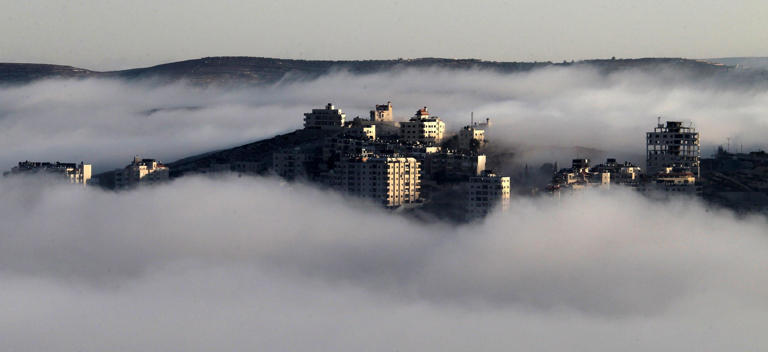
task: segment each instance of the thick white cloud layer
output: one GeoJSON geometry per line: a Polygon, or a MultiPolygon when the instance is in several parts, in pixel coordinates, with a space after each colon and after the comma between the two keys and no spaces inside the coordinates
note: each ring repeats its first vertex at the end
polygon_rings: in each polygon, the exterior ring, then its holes
{"type": "MultiPolygon", "coordinates": [[[[483,222],[456,227],[438,223],[416,223],[371,205],[307,187],[261,178],[184,178],[159,187],[114,193],[12,177],[0,181],[0,349],[32,351],[175,350],[535,350],[539,351],[758,350],[766,345],[768,280],[762,273],[768,264],[768,224],[764,217],[737,217],[686,198],[658,203],[628,192],[589,193],[557,202],[547,199],[515,199],[508,213],[492,215],[483,222]]],[[[493,117],[492,139],[516,147],[525,159],[569,159],[569,146],[579,145],[643,159],[645,131],[655,124],[655,115],[696,122],[706,148],[733,138],[732,144],[761,145],[767,132],[768,92],[761,88],[741,88],[731,82],[691,80],[674,73],[651,75],[629,72],[603,76],[589,70],[555,69],[506,76],[488,72],[427,70],[356,76],[341,72],[308,82],[284,83],[268,87],[229,88],[95,80],[42,82],[0,89],[0,168],[7,169],[20,160],[87,160],[102,170],[126,164],[135,153],[167,161],[204,151],[236,145],[301,127],[302,113],[332,100],[349,115],[365,115],[373,104],[392,100],[401,119],[425,104],[457,130],[474,110],[477,118],[493,117]]]]}
{"type": "Polygon", "coordinates": [[[725,144],[729,136],[733,147],[743,144],[746,150],[767,146],[764,137],[768,132],[768,91],[764,88],[743,88],[734,83],[715,80],[693,80],[674,72],[645,73],[631,72],[602,75],[586,69],[560,68],[516,74],[470,71],[424,70],[365,75],[333,74],[308,82],[286,83],[265,87],[237,88],[200,88],[179,84],[158,86],[155,82],[128,83],[104,80],[64,81],[46,81],[18,87],[0,88],[0,168],[7,169],[22,159],[88,161],[101,171],[124,165],[136,154],[168,161],[186,156],[257,140],[302,127],[303,113],[330,101],[342,108],[350,118],[359,115],[366,117],[373,104],[394,101],[396,116],[406,120],[418,107],[429,106],[431,112],[444,118],[453,132],[468,122],[472,110],[478,119],[491,117],[496,126],[490,136],[497,141],[517,146],[523,159],[567,161],[575,152],[568,148],[578,146],[601,150],[605,154],[630,159],[641,164],[644,158],[644,134],[656,124],[656,115],[673,120],[693,121],[701,132],[704,156],[710,154],[716,145],[725,144]]]}
{"type": "Polygon", "coordinates": [[[107,349],[157,351],[168,350],[476,350],[607,351],[684,350],[757,350],[768,343],[764,330],[768,314],[768,280],[761,274],[768,263],[768,224],[764,217],[739,218],[728,212],[711,210],[693,199],[656,202],[630,192],[590,193],[557,201],[546,199],[515,199],[508,213],[495,213],[483,222],[459,227],[416,223],[368,204],[300,185],[289,186],[272,179],[227,177],[215,179],[185,178],[159,187],[115,193],[64,185],[39,184],[38,180],[12,178],[0,180],[0,279],[0,336],[7,350],[99,351],[107,349]]]}

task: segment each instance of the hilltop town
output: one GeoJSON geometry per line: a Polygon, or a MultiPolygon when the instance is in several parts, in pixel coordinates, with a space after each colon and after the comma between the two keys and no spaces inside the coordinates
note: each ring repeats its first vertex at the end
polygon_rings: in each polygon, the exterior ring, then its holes
{"type": "Polygon", "coordinates": [[[699,133],[692,125],[677,121],[660,121],[646,135],[646,151],[645,170],[635,163],[609,158],[601,164],[584,158],[574,159],[569,167],[559,168],[556,163],[542,165],[536,172],[549,174],[547,184],[530,184],[527,165],[523,177],[493,172],[504,162],[497,157],[489,158],[492,142],[485,134],[494,127],[491,118],[471,122],[450,134],[444,121],[424,107],[417,109],[408,119],[396,118],[392,102],[373,106],[368,118],[348,118],[341,108],[329,103],[304,114],[304,128],[291,133],[230,149],[187,158],[167,164],[154,159],[136,157],[124,168],[97,175],[91,175],[91,165],[84,163],[21,162],[5,175],[30,174],[40,172],[64,176],[71,183],[121,190],[155,184],[188,175],[230,173],[250,175],[275,175],[289,182],[306,182],[368,200],[384,207],[423,217],[434,217],[456,221],[469,221],[484,217],[494,209],[507,210],[512,196],[544,195],[558,198],[587,190],[626,187],[654,196],[680,194],[703,198],[737,210],[766,211],[768,204],[768,185],[765,181],[768,168],[768,156],[765,152],[731,153],[721,147],[712,159],[701,159],[699,133]]]}

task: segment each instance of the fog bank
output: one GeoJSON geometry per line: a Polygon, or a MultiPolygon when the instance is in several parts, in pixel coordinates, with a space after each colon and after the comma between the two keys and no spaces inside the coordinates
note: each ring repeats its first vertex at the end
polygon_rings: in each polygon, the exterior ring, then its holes
{"type": "Polygon", "coordinates": [[[644,133],[655,125],[657,115],[667,119],[694,122],[701,134],[704,155],[710,154],[715,146],[731,140],[732,149],[766,148],[765,136],[768,132],[768,92],[763,88],[741,88],[732,82],[695,79],[676,72],[661,71],[656,74],[627,71],[605,75],[583,68],[550,68],[525,73],[503,74],[488,71],[412,70],[363,75],[338,72],[311,81],[283,82],[271,86],[228,88],[217,86],[203,88],[182,84],[161,85],[152,81],[125,82],[106,80],[41,81],[27,85],[0,88],[0,168],[8,169],[21,160],[90,161],[98,172],[124,165],[136,154],[168,161],[212,150],[234,146],[301,128],[304,112],[331,102],[342,108],[350,119],[358,115],[366,117],[374,104],[393,101],[396,116],[404,120],[422,106],[446,120],[451,132],[468,123],[471,111],[478,120],[490,117],[495,126],[489,133],[492,140],[517,148],[522,162],[558,159],[563,163],[574,156],[573,146],[588,148],[640,163],[644,158],[644,133]]]}
{"type": "Polygon", "coordinates": [[[361,350],[419,350],[516,349],[549,351],[670,350],[754,350],[768,343],[763,331],[766,324],[768,281],[761,273],[768,263],[768,224],[764,217],[737,218],[729,212],[712,210],[692,199],[655,202],[630,192],[591,192],[557,202],[549,199],[514,199],[509,212],[493,214],[483,222],[458,227],[416,223],[363,202],[299,185],[290,186],[273,179],[237,177],[211,179],[191,177],[157,187],[118,193],[61,185],[42,185],[34,179],[8,178],[0,180],[0,278],[0,337],[8,350],[97,351],[107,349],[158,351],[165,350],[361,350]]]}

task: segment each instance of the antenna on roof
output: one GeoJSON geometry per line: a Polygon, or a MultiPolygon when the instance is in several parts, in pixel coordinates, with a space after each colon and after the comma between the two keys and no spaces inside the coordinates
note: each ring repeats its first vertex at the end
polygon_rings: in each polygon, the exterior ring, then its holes
{"type": "Polygon", "coordinates": [[[661,116],[658,116],[657,119],[657,125],[661,125],[660,120],[661,120],[661,116]]]}
{"type": "Polygon", "coordinates": [[[471,112],[471,122],[470,126],[473,126],[474,124],[473,112],[471,112]]]}

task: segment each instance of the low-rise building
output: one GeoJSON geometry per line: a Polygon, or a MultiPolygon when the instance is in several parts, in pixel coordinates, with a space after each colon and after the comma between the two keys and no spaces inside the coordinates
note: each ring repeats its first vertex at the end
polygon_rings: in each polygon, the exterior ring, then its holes
{"type": "Polygon", "coordinates": [[[319,129],[335,129],[344,127],[345,123],[345,115],[341,109],[335,108],[333,104],[329,103],[322,109],[313,109],[312,112],[304,114],[304,127],[308,129],[316,128],[319,129]]]}
{"type": "Polygon", "coordinates": [[[497,207],[502,210],[506,210],[509,206],[510,198],[510,178],[497,175],[489,170],[484,170],[480,175],[476,176],[470,177],[468,183],[468,207],[467,212],[468,218],[473,219],[485,216],[497,207]]]}
{"type": "Polygon", "coordinates": [[[435,116],[430,116],[427,107],[424,107],[416,112],[415,116],[410,119],[409,121],[400,123],[401,137],[405,142],[428,144],[431,143],[438,143],[442,141],[445,131],[445,124],[442,120],[435,116]]]}
{"type": "Polygon", "coordinates": [[[87,185],[91,179],[92,173],[92,165],[81,162],[80,164],[74,163],[48,162],[35,162],[25,161],[18,163],[18,166],[13,167],[10,172],[3,173],[6,175],[12,175],[35,174],[52,175],[58,178],[67,180],[69,183],[87,185]]]}
{"type": "Polygon", "coordinates": [[[380,156],[363,154],[363,155],[344,159],[339,164],[333,171],[337,179],[336,184],[344,191],[359,197],[366,198],[389,207],[395,207],[420,202],[420,164],[415,158],[396,156],[380,156]]]}
{"type": "Polygon", "coordinates": [[[387,121],[389,122],[393,121],[393,112],[392,103],[388,101],[387,104],[381,105],[375,105],[375,109],[370,111],[370,121],[383,122],[387,121]]]}
{"type": "Polygon", "coordinates": [[[377,125],[357,125],[351,124],[348,128],[346,134],[354,138],[373,140],[376,140],[376,135],[377,125]]]}
{"type": "Polygon", "coordinates": [[[548,190],[554,194],[559,195],[561,191],[567,190],[570,191],[576,191],[594,187],[606,189],[610,187],[611,181],[611,173],[605,170],[599,168],[591,169],[589,159],[572,159],[572,168],[566,169],[558,170],[553,177],[552,183],[548,186],[548,190]]]}
{"type": "Polygon", "coordinates": [[[641,179],[641,168],[628,161],[622,163],[618,163],[615,158],[608,158],[604,164],[600,164],[590,168],[590,171],[597,173],[610,173],[611,184],[637,185],[641,179]]]}
{"type": "Polygon", "coordinates": [[[120,170],[115,171],[114,176],[115,189],[122,189],[168,181],[170,173],[169,168],[158,161],[154,159],[144,159],[136,156],[131,164],[120,170]]]}
{"type": "Polygon", "coordinates": [[[683,168],[667,167],[662,171],[653,176],[648,189],[658,191],[683,193],[695,195],[701,193],[701,187],[697,185],[695,174],[687,168],[683,168]]]}
{"type": "Polygon", "coordinates": [[[357,129],[371,137],[378,138],[379,136],[386,137],[394,137],[400,134],[400,128],[398,123],[394,121],[375,121],[363,119],[359,117],[355,117],[355,118],[347,122],[345,126],[352,130],[357,129]]]}

